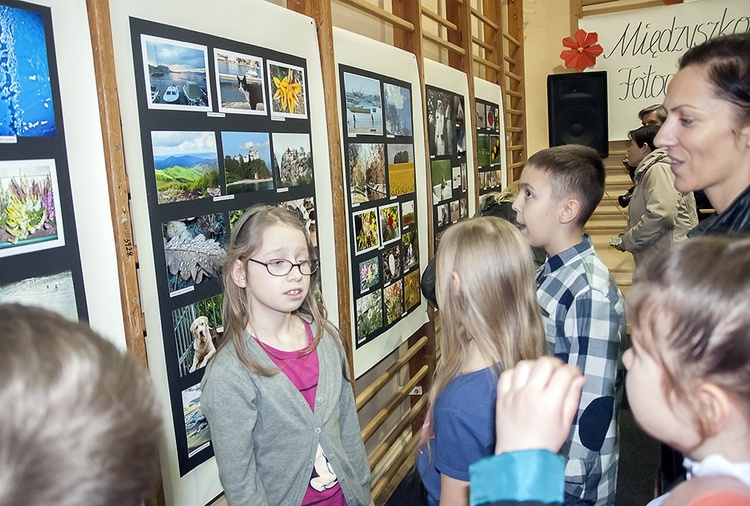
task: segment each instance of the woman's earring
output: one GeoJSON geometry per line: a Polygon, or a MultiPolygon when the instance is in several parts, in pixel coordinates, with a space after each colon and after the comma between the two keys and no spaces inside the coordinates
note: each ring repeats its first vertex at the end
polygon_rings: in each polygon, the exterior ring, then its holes
{"type": "Polygon", "coordinates": [[[241,278],[238,285],[240,288],[244,288],[246,287],[246,283],[245,278],[241,278]]]}

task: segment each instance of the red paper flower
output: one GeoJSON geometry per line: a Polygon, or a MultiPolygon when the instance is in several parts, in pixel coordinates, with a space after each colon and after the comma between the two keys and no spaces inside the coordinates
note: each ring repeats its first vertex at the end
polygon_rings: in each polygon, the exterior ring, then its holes
{"type": "Polygon", "coordinates": [[[574,68],[580,72],[586,68],[594,65],[596,58],[603,52],[603,48],[597,43],[598,39],[598,35],[596,32],[588,33],[579,28],[574,35],[575,39],[571,37],[566,37],[562,39],[563,46],[571,49],[566,49],[561,52],[560,57],[565,60],[565,66],[569,68],[574,68]]]}

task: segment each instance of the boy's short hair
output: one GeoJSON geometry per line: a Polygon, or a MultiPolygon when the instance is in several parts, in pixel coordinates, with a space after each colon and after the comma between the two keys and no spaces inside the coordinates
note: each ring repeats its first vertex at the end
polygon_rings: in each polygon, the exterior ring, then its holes
{"type": "Polygon", "coordinates": [[[580,209],[576,224],[583,227],[588,220],[603,197],[605,186],[605,169],[601,158],[593,148],[580,145],[564,145],[544,149],[531,156],[528,161],[528,165],[532,165],[546,173],[550,177],[553,194],[558,199],[573,196],[579,201],[580,209]]]}
{"type": "Polygon", "coordinates": [[[69,321],[51,311],[14,304],[0,305],[0,320],[3,330],[0,342],[0,407],[0,504],[53,505],[140,505],[149,495],[159,473],[159,447],[163,436],[160,412],[147,372],[133,358],[102,338],[85,325],[69,321]]]}
{"type": "Polygon", "coordinates": [[[647,125],[633,130],[628,133],[628,138],[636,143],[636,144],[640,149],[645,143],[649,148],[652,152],[657,149],[654,140],[660,129],[660,127],[656,125],[647,125]]]}

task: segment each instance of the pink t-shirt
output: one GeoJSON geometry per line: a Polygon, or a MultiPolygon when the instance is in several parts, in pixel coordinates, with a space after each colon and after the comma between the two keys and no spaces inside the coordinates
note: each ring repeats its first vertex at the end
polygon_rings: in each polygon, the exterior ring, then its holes
{"type": "MultiPolygon", "coordinates": [[[[300,351],[284,351],[276,349],[258,341],[271,360],[288,378],[300,392],[314,413],[314,409],[319,373],[319,365],[317,349],[305,355],[300,351]]],[[[337,478],[331,466],[319,444],[312,475],[305,495],[302,502],[302,506],[310,505],[347,506],[345,498],[337,478]]],[[[308,323],[304,322],[308,338],[308,343],[312,343],[313,339],[312,331],[308,323]]]]}

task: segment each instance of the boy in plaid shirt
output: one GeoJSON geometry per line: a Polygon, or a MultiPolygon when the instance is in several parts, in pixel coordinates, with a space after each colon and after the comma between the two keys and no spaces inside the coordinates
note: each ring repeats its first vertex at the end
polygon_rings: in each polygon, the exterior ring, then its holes
{"type": "Polygon", "coordinates": [[[618,414],[622,397],[624,372],[621,359],[625,344],[626,323],[623,297],[607,268],[596,254],[588,234],[583,233],[584,226],[603,196],[605,176],[602,160],[593,149],[576,144],[543,149],[531,157],[520,178],[520,193],[513,206],[520,229],[533,246],[544,247],[549,257],[537,275],[538,288],[537,292],[551,354],[581,369],[586,379],[578,410],[568,437],[560,452],[566,457],[565,478],[565,505],[614,505],[619,444],[618,414]]]}

